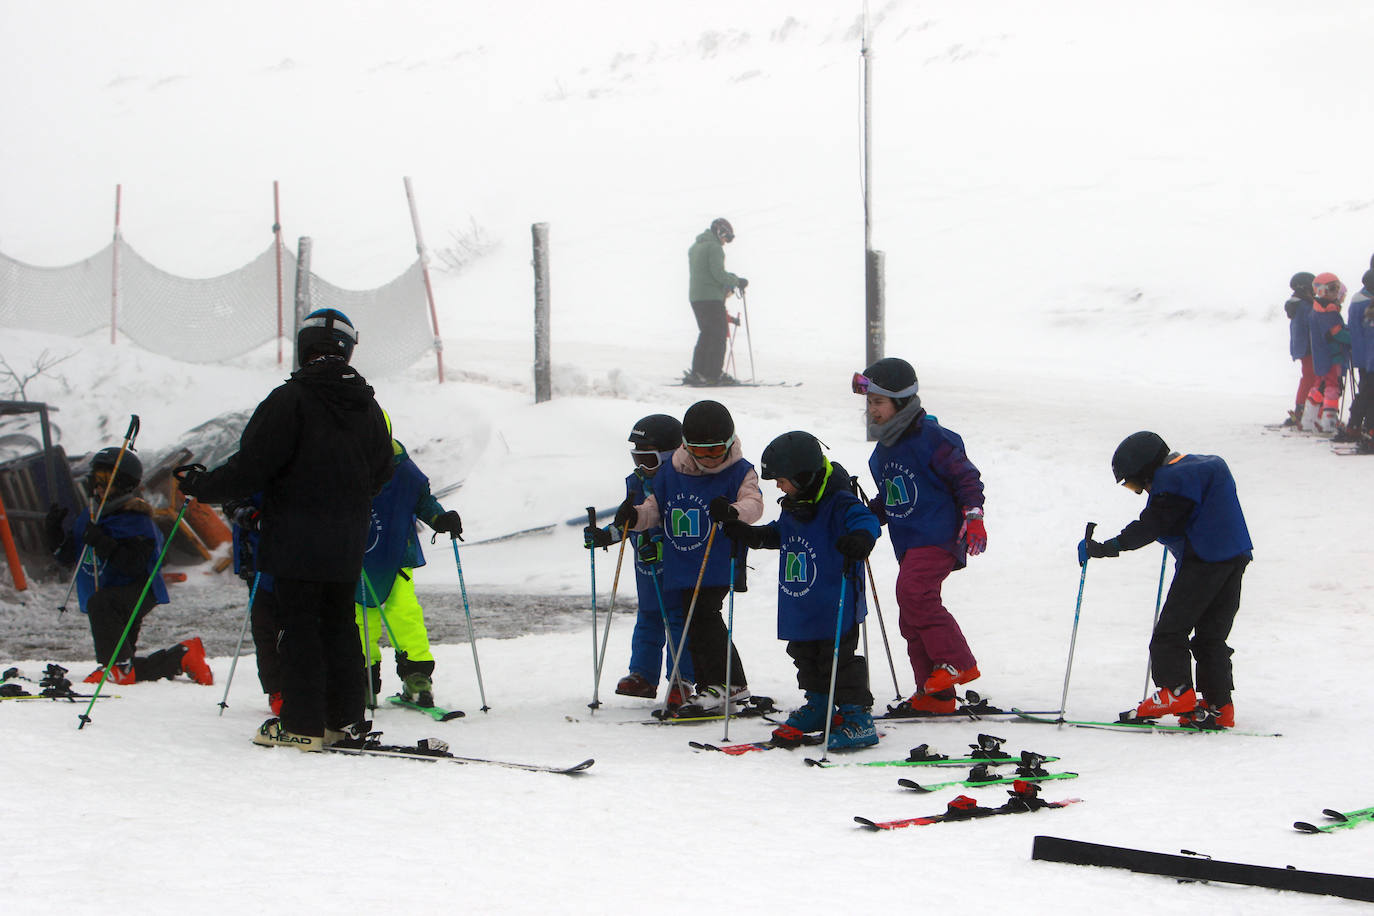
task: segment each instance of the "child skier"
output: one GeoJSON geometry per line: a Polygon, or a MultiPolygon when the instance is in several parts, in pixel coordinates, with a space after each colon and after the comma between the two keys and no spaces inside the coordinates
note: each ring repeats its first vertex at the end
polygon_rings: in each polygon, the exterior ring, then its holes
{"type": "Polygon", "coordinates": [[[1234,726],[1232,650],[1226,642],[1239,606],[1243,573],[1252,557],[1252,547],[1233,477],[1225,461],[1217,456],[1172,453],[1159,435],[1143,430],[1125,438],[1112,457],[1114,479],[1135,493],[1148,492],[1147,502],[1138,519],[1105,543],[1087,538],[1078,545],[1080,566],[1089,558],[1116,557],[1120,551],[1137,549],[1157,540],[1176,558],[1175,574],[1150,642],[1151,671],[1158,690],[1123,717],[1144,719],[1176,714],[1181,723],[1203,728],[1229,728],[1234,726]],[[1192,675],[1192,661],[1196,662],[1196,681],[1192,675]]]}
{"type": "Polygon", "coordinates": [[[664,589],[678,593],[683,607],[693,616],[686,633],[698,690],[678,712],[681,716],[725,713],[726,703],[740,705],[750,697],[747,677],[720,613],[729,590],[745,591],[747,549],[733,549],[729,538],[711,538],[715,526],[735,518],[750,524],[763,516],[762,495],[753,466],[745,460],[730,411],[717,401],[704,400],[691,405],[682,420],[683,443],[652,479],[652,491],[636,506],[634,497],[627,498],[616,514],[615,526],[641,532],[662,525],[664,532],[664,589]]]}
{"type": "Polygon", "coordinates": [[[1282,425],[1286,427],[1297,427],[1301,425],[1302,417],[1308,394],[1316,380],[1312,364],[1312,352],[1309,329],[1312,309],[1312,282],[1315,276],[1308,272],[1297,272],[1290,280],[1291,295],[1285,303],[1285,312],[1290,322],[1290,355],[1294,361],[1300,362],[1301,373],[1295,400],[1295,407],[1282,425]]]}
{"type": "MultiPolygon", "coordinates": [[[[425,708],[434,707],[432,678],[435,665],[421,606],[414,591],[413,570],[426,564],[416,533],[416,519],[422,520],[436,532],[461,539],[462,525],[458,512],[444,509],[431,494],[429,482],[398,440],[392,438],[393,475],[373,500],[368,544],[363,559],[363,576],[355,591],[355,617],[370,667],[373,697],[381,693],[381,663],[380,638],[386,633],[394,644],[396,673],[403,683],[399,699],[425,708]],[[368,615],[364,629],[363,614],[368,615]]],[[[391,432],[390,417],[386,416],[387,431],[391,432]]]]}
{"type": "Polygon", "coordinates": [[[280,715],[282,703],[282,664],[277,645],[280,615],[273,574],[257,569],[257,555],[260,539],[262,493],[249,497],[226,500],[221,508],[232,524],[234,572],[248,584],[251,604],[249,615],[259,681],[273,715],[280,715]]]}
{"type": "Polygon", "coordinates": [[[842,750],[877,745],[879,738],[871,715],[872,697],[865,658],[856,654],[860,624],[866,616],[864,562],[881,531],[875,515],[852,493],[849,475],[843,467],[826,459],[816,438],[807,432],[794,431],[775,438],[764,451],[760,463],[761,477],[774,480],[782,493],[780,518],[764,526],[752,527],[740,521],[726,521],[724,533],[749,548],[779,550],[778,638],[788,640],[787,651],[797,670],[797,682],[807,701],[771,734],[775,745],[798,746],[807,732],[823,731],[838,705],[838,719],[827,749],[842,750]],[[833,660],[834,705],[829,701],[833,660]]]}
{"type": "Polygon", "coordinates": [[[203,686],[214,684],[201,639],[197,636],[143,657],[135,656],[141,623],[154,606],[170,602],[162,576],[155,574],[164,539],[153,520],[152,506],[133,493],[142,480],[142,463],[131,451],[109,446],[94,454],[86,490],[96,506],[104,498],[104,510],[98,522],[92,522],[90,513],[80,513],[68,531],[63,523],[67,510],[55,506],[47,518],[47,537],[57,559],[67,565],[81,560],[75,583],[81,610],[87,615],[99,667],[86,678],[85,683],[99,683],[104,668],[109,665],[109,680],[121,686],[184,674],[203,686]],[[142,594],[151,576],[151,587],[142,594]],[[119,646],[127,625],[127,635],[119,646]]]}
{"type": "Polygon", "coordinates": [[[1309,391],[1303,418],[1303,429],[1328,434],[1337,433],[1339,426],[1339,408],[1344,385],[1344,376],[1349,364],[1350,337],[1341,315],[1346,289],[1334,274],[1326,272],[1315,277],[1312,288],[1314,296],[1309,327],[1314,375],[1316,380],[1309,391]]]}
{"type": "Polygon", "coordinates": [[[921,407],[915,370],[905,359],[884,358],[853,377],[853,392],[866,395],[869,434],[879,440],[868,463],[879,492],[868,505],[887,528],[899,565],[896,587],[900,630],[906,641],[917,688],[913,695],[889,710],[894,716],[953,713],[957,706],[954,687],[980,677],[976,661],[957,622],[941,602],[941,585],[950,572],[965,567],[967,555],[980,555],[988,543],[983,520],[984,493],[980,473],[965,453],[962,438],[943,427],[921,407]]]}
{"type": "MultiPolygon", "coordinates": [[[[1351,341],[1351,366],[1358,374],[1357,389],[1352,401],[1345,439],[1356,442],[1361,452],[1374,451],[1374,390],[1371,386],[1371,377],[1374,373],[1374,310],[1369,309],[1370,300],[1374,297],[1374,267],[1362,276],[1362,289],[1351,298],[1348,314],[1348,331],[1351,341]]],[[[1342,438],[1339,433],[1335,438],[1342,438]]]]}
{"type": "MultiPolygon", "coordinates": [[[[638,612],[632,636],[629,673],[618,682],[614,692],[620,695],[649,698],[656,697],[660,676],[671,677],[674,651],[680,653],[678,679],[669,685],[667,704],[670,708],[681,706],[693,693],[694,672],[689,651],[681,650],[684,615],[680,590],[664,588],[662,580],[664,530],[657,526],[637,534],[632,544],[638,600],[638,612]],[[665,657],[665,618],[668,625],[668,653],[665,657]]],[[[627,498],[641,503],[652,494],[652,479],[682,444],[682,425],[676,418],[663,414],[652,414],[635,422],[628,438],[635,469],[625,480],[627,498]]],[[[583,530],[587,549],[608,548],[622,539],[622,529],[612,525],[605,528],[589,526],[583,530]]]]}

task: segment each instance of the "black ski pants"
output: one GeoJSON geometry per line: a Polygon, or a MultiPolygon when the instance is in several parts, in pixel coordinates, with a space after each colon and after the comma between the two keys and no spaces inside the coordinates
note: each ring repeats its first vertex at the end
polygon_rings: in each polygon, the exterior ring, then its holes
{"type": "MultiPolygon", "coordinates": [[[[841,637],[836,665],[834,702],[837,706],[854,705],[871,708],[874,702],[869,687],[866,658],[856,654],[860,634],[859,625],[855,626],[841,637]]],[[[804,692],[825,695],[829,693],[832,662],[835,658],[835,644],[833,640],[788,641],[787,652],[796,666],[798,687],[804,692]]]]}
{"type": "Polygon", "coordinates": [[[278,642],[280,634],[278,601],[275,591],[260,586],[253,597],[250,618],[252,637],[254,642],[259,682],[265,694],[280,693],[282,689],[282,667],[278,642]]]}
{"type": "Polygon", "coordinates": [[[693,353],[692,370],[707,380],[714,383],[722,374],[727,345],[728,321],[724,301],[720,300],[691,301],[699,330],[699,336],[693,353]]]}
{"type": "MultiPolygon", "coordinates": [[[[100,588],[87,601],[86,608],[97,660],[101,666],[108,666],[143,589],[143,583],[100,588]]],[[[137,641],[142,621],[151,608],[145,595],[145,604],[132,624],[115,660],[121,666],[132,663],[136,681],[148,681],[173,677],[180,672],[184,648],[179,645],[155,652],[145,657],[136,657],[137,641]]]]}
{"type": "Polygon", "coordinates": [[[1353,430],[1359,429],[1367,431],[1374,430],[1374,388],[1370,388],[1371,377],[1374,373],[1360,368],[1357,372],[1358,378],[1358,387],[1351,403],[1348,427],[1353,430]]]}
{"type": "MultiPolygon", "coordinates": [[[[725,684],[727,680],[727,651],[729,659],[729,682],[732,687],[748,685],[747,677],[722,615],[722,607],[730,589],[724,586],[712,587],[702,586],[698,593],[688,632],[688,644],[698,688],[725,684]]],[[[690,608],[694,590],[685,589],[681,591],[682,608],[690,608]]]]}
{"type": "Polygon", "coordinates": [[[1150,654],[1153,680],[1157,686],[1170,688],[1193,683],[1210,704],[1220,706],[1230,702],[1233,685],[1231,658],[1233,651],[1226,642],[1239,608],[1242,578],[1250,559],[1243,556],[1220,562],[1208,562],[1195,557],[1186,557],[1179,563],[1150,642],[1150,654]],[[1192,675],[1192,664],[1196,662],[1196,681],[1192,675]]]}
{"type": "Polygon", "coordinates": [[[279,645],[282,668],[282,722],[287,731],[302,735],[323,736],[326,727],[338,729],[363,721],[366,686],[362,648],[354,618],[354,582],[323,582],[278,578],[274,584],[279,606],[279,645]]]}

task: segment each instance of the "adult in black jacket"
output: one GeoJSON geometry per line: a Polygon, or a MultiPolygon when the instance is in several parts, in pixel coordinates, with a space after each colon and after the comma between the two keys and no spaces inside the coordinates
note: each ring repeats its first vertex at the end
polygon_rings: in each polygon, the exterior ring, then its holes
{"type": "Polygon", "coordinates": [[[215,470],[177,469],[183,493],[211,503],[263,492],[258,568],[274,576],[281,615],[278,641],[283,669],[281,718],[265,721],[253,741],[269,745],[285,744],[311,751],[355,734],[363,724],[365,684],[362,654],[354,622],[353,594],[362,563],[372,500],[392,473],[392,447],[383,414],[365,380],[348,364],[358,335],[346,317],[335,309],[320,309],[307,316],[296,338],[300,369],[259,404],[242,433],[239,451],[215,470]]]}

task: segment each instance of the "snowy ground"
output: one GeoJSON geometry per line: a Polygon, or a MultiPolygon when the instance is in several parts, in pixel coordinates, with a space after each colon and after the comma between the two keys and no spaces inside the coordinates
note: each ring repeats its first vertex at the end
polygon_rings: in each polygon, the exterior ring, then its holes
{"type": "MultiPolygon", "coordinates": [[[[866,484],[867,444],[848,376],[863,363],[857,175],[857,12],[817,3],[737,7],[712,0],[680,11],[599,2],[591,19],[515,4],[480,11],[400,3],[345,26],[323,5],[292,6],[273,36],[239,15],[209,24],[188,7],[76,5],[74,13],[3,2],[0,94],[15,139],[0,149],[0,186],[0,250],[38,265],[74,262],[109,240],[98,211],[114,181],[126,182],[126,237],[162,268],[197,277],[229,271],[262,248],[267,220],[247,204],[278,176],[292,195],[288,232],[316,237],[317,271],[356,288],[392,277],[409,257],[399,175],[414,174],[434,240],[474,219],[502,242],[497,254],[463,274],[436,278],[451,383],[437,387],[430,364],[375,384],[401,438],[463,516],[470,541],[553,523],[553,532],[463,550],[490,713],[482,714],[469,646],[457,639],[437,648],[439,699],[470,714],[442,725],[394,708],[376,714],[390,740],[442,735],[462,754],[554,763],[598,760],[584,777],[259,750],[247,738],[267,714],[245,655],[220,716],[243,585],[196,572],[158,615],[159,640],[205,632],[218,684],[161,683],[120,688],[81,731],[72,705],[4,702],[7,854],[0,868],[0,911],[96,912],[130,899],[149,913],[458,905],[475,912],[577,912],[1015,907],[1035,912],[1354,913],[1351,902],[1030,862],[1034,834],[1349,874],[1370,874],[1374,827],[1314,838],[1291,831],[1291,821],[1374,804],[1362,773],[1374,716],[1360,701],[1374,639],[1364,518],[1374,487],[1365,459],[1332,456],[1324,443],[1262,430],[1282,418],[1295,383],[1280,306],[1292,271],[1333,269],[1353,288],[1368,259],[1366,163],[1371,118],[1360,42],[1374,13],[1359,3],[1160,3],[1135,12],[1099,4],[897,3],[877,7],[877,245],[888,251],[889,351],[916,363],[927,408],[963,436],[987,483],[989,548],[945,589],[986,675],[972,686],[997,703],[1052,709],[1060,700],[1079,575],[1073,549],[1088,520],[1110,534],[1138,513],[1141,499],[1112,484],[1108,458],[1127,433],[1154,428],[1178,449],[1224,455],[1234,469],[1256,548],[1235,633],[1238,725],[1283,737],[1127,735],[1014,723],[898,724],[863,759],[895,759],[920,742],[955,755],[984,730],[1082,775],[1043,794],[1086,799],[1070,810],[869,835],[851,821],[939,812],[955,792],[913,795],[885,769],[811,769],[785,750],[736,759],[691,752],[687,740],[721,741],[721,727],[642,727],[650,704],[611,695],[628,655],[627,578],[612,628],[600,710],[592,715],[591,626],[586,555],[568,518],[619,501],[630,424],[647,412],[681,413],[700,392],[671,387],[695,335],[683,295],[683,249],[714,215],[730,216],[739,235],[726,264],[748,277],[757,374],[801,386],[713,392],[733,410],[749,458],[787,429],[810,429],[866,484]],[[553,223],[556,400],[532,405],[528,223],[553,223]],[[502,594],[554,607],[549,631],[499,640],[494,615],[532,625],[502,594]],[[319,120],[276,144],[250,139],[302,112],[319,120]],[[1336,125],[1317,156],[1306,124],[1336,125]]],[[[109,443],[138,412],[143,455],[157,455],[207,418],[251,408],[280,377],[271,345],[231,365],[189,366],[120,346],[5,330],[0,352],[14,368],[45,351],[73,356],[26,393],[59,406],[64,446],[77,453],[109,443]]],[[[1139,699],[1161,555],[1153,549],[1089,566],[1067,707],[1071,716],[1108,717],[1139,699]]],[[[797,701],[791,666],[774,633],[773,556],[765,554],[735,606],[737,639],[756,692],[797,701]]],[[[50,653],[24,659],[9,648],[41,627],[63,584],[0,591],[6,661],[33,671],[61,656],[78,676],[91,664],[79,618],[54,624],[50,653]]],[[[435,548],[418,583],[442,633],[464,629],[452,557],[435,548]]],[[[881,543],[873,564],[894,640],[893,558],[881,543]]],[[[875,695],[894,698],[877,627],[869,632],[875,695]]],[[[597,556],[598,607],[608,604],[614,553],[597,556]]],[[[736,722],[731,741],[763,736],[765,725],[736,722]]]]}

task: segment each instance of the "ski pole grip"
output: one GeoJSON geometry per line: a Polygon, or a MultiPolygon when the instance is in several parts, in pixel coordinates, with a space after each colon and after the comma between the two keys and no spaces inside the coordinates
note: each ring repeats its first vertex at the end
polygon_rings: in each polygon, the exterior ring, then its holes
{"type": "Polygon", "coordinates": [[[588,506],[587,509],[588,526],[594,528],[596,525],[596,514],[594,506],[588,506]]]}
{"type": "Polygon", "coordinates": [[[124,438],[127,442],[133,440],[137,435],[140,429],[140,418],[136,415],[131,415],[130,422],[124,438]]]}
{"type": "Polygon", "coordinates": [[[1090,522],[1086,524],[1085,535],[1085,540],[1091,540],[1096,526],[1096,522],[1090,522]]]}

